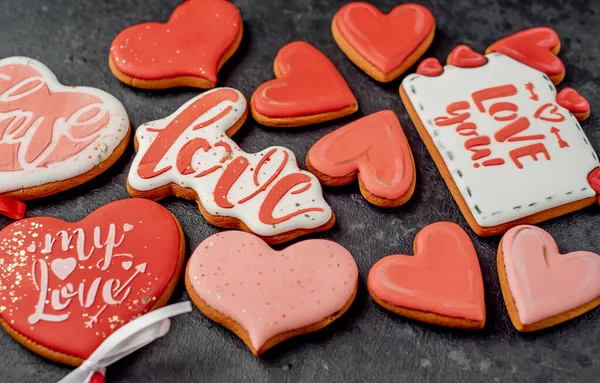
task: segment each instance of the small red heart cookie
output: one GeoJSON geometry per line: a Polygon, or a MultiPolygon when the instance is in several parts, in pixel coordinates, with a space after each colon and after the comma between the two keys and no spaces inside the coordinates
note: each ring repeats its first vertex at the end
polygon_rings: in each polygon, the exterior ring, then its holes
{"type": "Polygon", "coordinates": [[[111,70],[119,80],[131,86],[146,89],[160,89],[184,86],[188,86],[206,89],[213,88],[217,81],[217,73],[222,66],[236,51],[241,41],[243,33],[243,23],[238,8],[227,0],[187,0],[175,9],[167,23],[145,23],[132,26],[120,32],[111,44],[109,62],[111,70]]]}
{"type": "Polygon", "coordinates": [[[560,254],[557,246],[551,235],[538,227],[523,225],[512,228],[504,235],[499,246],[497,264],[500,281],[505,302],[512,322],[516,329],[523,332],[534,331],[552,326],[576,317],[600,305],[600,258],[597,254],[585,251],[577,251],[566,254],[560,254]]]}
{"type": "Polygon", "coordinates": [[[423,228],[417,235],[414,242],[414,256],[394,255],[383,258],[372,267],[367,282],[370,294],[376,302],[386,309],[403,316],[425,322],[454,328],[473,329],[482,329],[486,318],[483,283],[477,255],[469,236],[456,224],[448,222],[439,222],[423,228]]]}
{"type": "Polygon", "coordinates": [[[353,2],[343,6],[335,15],[332,22],[332,32],[337,44],[348,57],[355,64],[377,81],[384,82],[392,81],[410,67],[420,58],[430,45],[433,40],[435,31],[435,21],[433,16],[425,7],[415,4],[404,4],[396,7],[388,14],[381,13],[376,7],[364,2],[353,2]]]}
{"type": "Polygon", "coordinates": [[[565,69],[563,63],[557,56],[560,50],[560,40],[558,35],[553,29],[546,27],[536,27],[521,31],[500,40],[488,47],[485,53],[499,52],[546,74],[554,84],[560,83],[563,79],[565,75],[565,69]]]}
{"type": "Polygon", "coordinates": [[[259,238],[251,234],[238,231],[226,231],[209,237],[198,246],[189,260],[185,275],[186,286],[192,300],[205,315],[234,332],[250,349],[257,356],[280,342],[298,335],[320,330],[345,313],[354,299],[357,287],[358,270],[352,255],[344,248],[335,242],[324,240],[308,240],[299,242],[280,251],[273,250],[259,238]]]}
{"type": "Polygon", "coordinates": [[[77,366],[86,360],[111,333],[138,316],[166,304],[182,270],[185,245],[182,232],[176,219],[165,208],[151,201],[142,199],[128,199],[111,203],[95,211],[80,222],[70,223],[47,217],[31,218],[15,222],[0,231],[0,325],[21,344],[48,359],[77,366]]]}
{"type": "Polygon", "coordinates": [[[382,207],[393,207],[402,205],[411,197],[414,191],[416,180],[414,161],[408,142],[401,125],[393,111],[385,110],[370,115],[353,122],[325,136],[312,146],[307,155],[307,167],[324,185],[341,186],[358,179],[361,192],[369,202],[382,207]]]}
{"type": "Polygon", "coordinates": [[[332,62],[316,48],[305,42],[298,41],[287,44],[279,51],[274,63],[274,71],[277,79],[266,82],[257,88],[251,99],[251,109],[254,119],[263,125],[277,127],[287,127],[309,125],[342,117],[357,112],[358,106],[355,97],[342,76],[332,62]]]}
{"type": "Polygon", "coordinates": [[[127,114],[122,104],[110,94],[95,88],[62,85],[45,65],[35,60],[23,57],[12,57],[0,60],[0,195],[22,201],[51,195],[77,186],[104,172],[122,155],[129,141],[130,125],[127,114]]]}
{"type": "Polygon", "coordinates": [[[435,77],[440,75],[445,71],[441,64],[437,58],[432,57],[424,60],[419,64],[416,70],[417,74],[429,77],[435,77]]]}

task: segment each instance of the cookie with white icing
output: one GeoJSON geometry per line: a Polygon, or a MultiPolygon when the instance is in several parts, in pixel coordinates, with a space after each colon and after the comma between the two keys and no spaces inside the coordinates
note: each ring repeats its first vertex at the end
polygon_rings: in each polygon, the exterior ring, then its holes
{"type": "Polygon", "coordinates": [[[229,88],[217,88],[193,98],[168,117],[144,124],[136,130],[135,141],[137,152],[128,176],[128,189],[131,196],[148,198],[156,200],[171,194],[184,198],[196,200],[203,215],[213,225],[228,228],[237,228],[257,234],[269,243],[280,243],[306,233],[327,230],[333,225],[335,218],[331,209],[324,199],[319,181],[310,173],[299,169],[295,155],[288,149],[281,147],[270,147],[258,153],[246,153],[230,138],[241,126],[247,117],[248,109],[246,99],[239,91],[229,88]]]}
{"type": "Polygon", "coordinates": [[[118,159],[126,148],[130,132],[130,123],[123,105],[111,95],[101,90],[85,87],[61,85],[53,73],[43,64],[35,60],[22,57],[13,57],[0,60],[0,197],[8,197],[22,201],[47,196],[79,185],[102,173],[118,159]]]}
{"type": "Polygon", "coordinates": [[[550,76],[560,76],[562,65],[556,65],[558,38],[553,42],[544,40],[545,46],[536,45],[535,38],[552,37],[554,32],[545,28],[536,28],[537,34],[518,34],[511,37],[522,42],[511,44],[512,50],[482,55],[464,46],[457,47],[448,58],[449,65],[442,68],[435,58],[423,63],[415,73],[405,78],[400,89],[401,97],[412,119],[462,212],[473,230],[480,235],[500,234],[514,226],[525,223],[532,224],[571,212],[593,204],[599,189],[593,172],[599,165],[598,157],[577,120],[589,116],[589,103],[574,90],[567,88],[557,93],[550,76]]]}

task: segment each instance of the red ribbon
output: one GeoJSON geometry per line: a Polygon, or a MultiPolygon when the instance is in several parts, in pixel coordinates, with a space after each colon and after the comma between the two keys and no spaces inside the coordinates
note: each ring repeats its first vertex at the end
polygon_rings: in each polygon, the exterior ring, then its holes
{"type": "Polygon", "coordinates": [[[1,214],[13,219],[22,219],[25,215],[26,209],[26,205],[22,202],[12,198],[4,196],[0,196],[0,214],[1,214]]]}

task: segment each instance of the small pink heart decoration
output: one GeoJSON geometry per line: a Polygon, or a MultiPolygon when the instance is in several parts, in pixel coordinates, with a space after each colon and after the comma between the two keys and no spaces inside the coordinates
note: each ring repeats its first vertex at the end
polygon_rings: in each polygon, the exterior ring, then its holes
{"type": "Polygon", "coordinates": [[[71,274],[77,265],[77,260],[74,258],[68,258],[64,259],[58,258],[51,262],[51,269],[56,276],[63,281],[71,274]]]}

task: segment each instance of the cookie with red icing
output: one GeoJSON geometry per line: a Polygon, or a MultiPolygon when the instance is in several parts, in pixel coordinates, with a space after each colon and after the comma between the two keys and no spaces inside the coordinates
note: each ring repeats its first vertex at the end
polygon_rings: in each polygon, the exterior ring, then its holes
{"type": "Polygon", "coordinates": [[[147,89],[160,89],[186,86],[207,89],[215,87],[219,70],[238,48],[243,36],[243,22],[239,11],[236,6],[227,0],[186,0],[176,8],[166,23],[149,22],[132,26],[119,33],[113,41],[110,48],[109,64],[112,72],[119,80],[133,87],[147,89]]]}
{"type": "Polygon", "coordinates": [[[278,53],[274,62],[274,73],[277,78],[258,86],[251,99],[251,107],[252,115],[256,121],[266,126],[279,127],[290,127],[308,125],[339,118],[353,113],[358,110],[358,104],[352,92],[346,82],[333,63],[322,53],[318,49],[306,42],[300,41],[295,41],[284,46],[278,53]]]}
{"type": "Polygon", "coordinates": [[[540,330],[574,318],[600,305],[600,255],[586,251],[576,251],[565,254],[561,254],[553,237],[543,229],[533,226],[523,225],[512,228],[504,235],[498,248],[497,267],[506,306],[512,322],[516,329],[523,332],[540,330]]]}
{"type": "Polygon", "coordinates": [[[448,222],[438,222],[423,228],[416,236],[414,242],[414,256],[400,255],[390,255],[378,261],[370,270],[367,282],[370,295],[379,305],[396,314],[420,321],[448,327],[467,329],[481,329],[485,324],[486,316],[483,281],[476,251],[468,235],[458,225],[448,222]]]}
{"type": "Polygon", "coordinates": [[[308,153],[306,161],[307,167],[324,185],[339,186],[358,180],[361,193],[369,202],[382,207],[393,207],[402,205],[413,195],[416,182],[416,174],[413,156],[404,132],[394,112],[387,109],[359,119],[323,137],[312,146],[308,153]]]}
{"type": "Polygon", "coordinates": [[[170,212],[158,204],[144,199],[128,199],[111,203],[97,210],[79,222],[72,223],[49,217],[30,218],[11,223],[0,232],[0,325],[21,344],[48,359],[72,365],[78,365],[88,358],[109,335],[133,319],[154,309],[165,305],[172,293],[183,267],[185,244],[180,226],[170,212]]]}
{"type": "Polygon", "coordinates": [[[377,81],[384,82],[392,81],[402,74],[420,58],[432,43],[435,32],[435,19],[428,9],[420,5],[408,3],[397,6],[386,15],[370,4],[362,2],[352,2],[343,6],[335,15],[332,21],[332,31],[334,39],[340,48],[352,62],[377,81]]]}
{"type": "Polygon", "coordinates": [[[310,232],[328,230],[335,221],[334,213],[324,199],[319,180],[310,173],[299,169],[294,153],[284,147],[270,147],[257,153],[245,153],[230,137],[241,127],[247,116],[247,101],[239,91],[229,88],[217,88],[193,98],[168,117],[144,124],[137,129],[135,139],[137,151],[127,179],[129,194],[154,200],[173,194],[183,198],[196,200],[203,215],[212,224],[227,228],[237,228],[257,234],[270,243],[280,243],[310,232]]]}
{"type": "Polygon", "coordinates": [[[116,161],[126,149],[130,132],[130,123],[123,105],[111,95],[98,89],[78,86],[63,86],[46,66],[35,60],[23,57],[13,57],[0,60],[0,212],[13,218],[23,218],[24,205],[17,202],[47,196],[79,185],[102,173],[116,161]]]}
{"type": "Polygon", "coordinates": [[[557,93],[554,83],[558,81],[564,66],[556,54],[560,43],[555,32],[547,28],[533,28],[501,40],[490,47],[492,53],[483,55],[464,45],[456,47],[449,55],[446,66],[442,68],[437,59],[424,60],[415,74],[407,76],[402,82],[400,93],[405,106],[463,214],[471,227],[479,236],[502,234],[512,227],[522,224],[534,224],[595,204],[599,190],[594,171],[600,165],[597,154],[587,138],[579,122],[589,116],[590,104],[574,89],[566,88],[557,93]]]}
{"type": "Polygon", "coordinates": [[[185,274],[186,286],[191,299],[204,314],[232,331],[246,344],[253,354],[258,356],[268,349],[285,340],[303,334],[316,331],[328,325],[347,311],[356,296],[358,277],[357,266],[351,254],[343,246],[331,241],[318,239],[301,241],[280,251],[275,251],[259,238],[251,234],[238,231],[226,231],[207,238],[196,249],[188,262],[185,274]]]}

